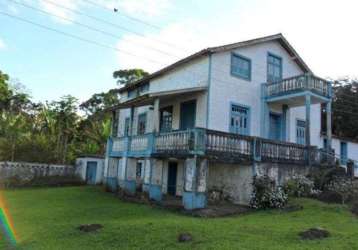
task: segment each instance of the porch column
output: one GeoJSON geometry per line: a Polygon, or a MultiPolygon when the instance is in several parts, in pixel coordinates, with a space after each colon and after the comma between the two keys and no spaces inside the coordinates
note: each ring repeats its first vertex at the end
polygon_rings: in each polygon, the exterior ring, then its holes
{"type": "Polygon", "coordinates": [[[151,159],[149,160],[150,164],[150,171],[149,176],[150,174],[149,180],[150,184],[149,185],[149,198],[152,200],[160,202],[162,199],[162,194],[163,174],[163,161],[155,159],[151,159]]]}
{"type": "Polygon", "coordinates": [[[185,164],[184,181],[183,204],[185,209],[190,210],[202,208],[205,208],[207,204],[206,190],[207,188],[208,163],[208,159],[200,159],[196,157],[186,159],[185,164]]]}
{"type": "Polygon", "coordinates": [[[127,157],[124,159],[125,163],[125,173],[124,190],[129,194],[134,195],[136,191],[136,159],[127,157]]]}
{"type": "Polygon", "coordinates": [[[287,132],[287,126],[288,128],[287,123],[288,123],[287,119],[288,115],[287,116],[288,110],[288,105],[283,105],[282,109],[283,113],[282,118],[282,140],[284,141],[288,141],[287,134],[290,134],[288,133],[287,132]]]}
{"type": "Polygon", "coordinates": [[[160,131],[160,102],[159,98],[156,98],[154,101],[153,118],[153,132],[155,133],[160,131]]]}
{"type": "Polygon", "coordinates": [[[311,96],[310,94],[306,94],[305,98],[306,116],[305,134],[306,146],[310,146],[310,118],[311,100],[311,96]]]}
{"type": "Polygon", "coordinates": [[[326,126],[327,132],[326,130],[327,140],[327,149],[330,150],[332,146],[332,112],[331,110],[332,102],[330,99],[330,101],[326,103],[326,126]]]}

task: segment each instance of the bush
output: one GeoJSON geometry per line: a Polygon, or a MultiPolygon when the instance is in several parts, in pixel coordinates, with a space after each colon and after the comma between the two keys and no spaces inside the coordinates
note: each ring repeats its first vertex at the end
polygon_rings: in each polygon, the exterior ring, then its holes
{"type": "Polygon", "coordinates": [[[285,191],[287,192],[289,196],[298,197],[311,197],[314,192],[315,194],[314,186],[314,182],[307,178],[308,177],[300,176],[294,176],[293,178],[287,181],[284,187],[285,191]]]}
{"type": "Polygon", "coordinates": [[[253,180],[253,191],[252,196],[250,202],[250,206],[255,209],[279,208],[283,208],[287,204],[288,200],[288,196],[282,187],[276,185],[275,181],[270,178],[269,176],[265,175],[266,176],[259,177],[255,176],[253,180]]]}

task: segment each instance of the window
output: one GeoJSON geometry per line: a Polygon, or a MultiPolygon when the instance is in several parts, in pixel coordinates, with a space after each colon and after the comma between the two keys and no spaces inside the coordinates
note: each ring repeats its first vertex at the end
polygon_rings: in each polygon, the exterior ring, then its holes
{"type": "Polygon", "coordinates": [[[296,141],[298,144],[305,145],[305,141],[306,122],[302,120],[297,120],[296,127],[296,141]]]}
{"type": "Polygon", "coordinates": [[[119,112],[115,111],[116,112],[113,112],[112,130],[112,135],[113,137],[117,137],[118,135],[118,128],[119,116],[119,112]]]}
{"type": "Polygon", "coordinates": [[[139,91],[140,93],[144,93],[149,91],[149,83],[145,83],[147,84],[142,85],[139,87],[139,91]]]}
{"type": "Polygon", "coordinates": [[[137,97],[138,93],[138,89],[134,89],[132,90],[128,90],[127,94],[128,92],[128,98],[133,98],[137,97]]]}
{"type": "Polygon", "coordinates": [[[128,136],[129,135],[130,127],[130,119],[128,116],[125,120],[124,127],[124,136],[128,136]]]}
{"type": "Polygon", "coordinates": [[[138,122],[137,133],[138,135],[142,135],[145,134],[146,130],[146,124],[147,116],[145,112],[144,114],[140,114],[138,117],[138,122]]]}
{"type": "Polygon", "coordinates": [[[236,54],[232,54],[231,59],[231,74],[238,77],[248,80],[251,80],[251,60],[249,59],[236,54]]]}
{"type": "Polygon", "coordinates": [[[249,135],[249,108],[244,107],[237,105],[232,104],[231,107],[230,127],[230,132],[245,135],[249,135]]]}
{"type": "Polygon", "coordinates": [[[136,177],[137,179],[141,179],[142,177],[142,164],[143,166],[142,162],[138,161],[136,165],[136,177]]]}
{"type": "Polygon", "coordinates": [[[280,57],[270,54],[268,54],[267,65],[267,81],[269,82],[273,82],[280,81],[282,78],[282,60],[280,57]]]}
{"type": "Polygon", "coordinates": [[[173,107],[171,106],[163,108],[162,108],[160,112],[160,131],[163,132],[168,132],[172,130],[172,126],[173,112],[173,107]]]}

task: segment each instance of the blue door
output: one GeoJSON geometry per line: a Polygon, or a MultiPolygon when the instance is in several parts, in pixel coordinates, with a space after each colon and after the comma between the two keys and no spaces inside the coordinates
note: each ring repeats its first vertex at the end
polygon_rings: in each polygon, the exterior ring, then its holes
{"type": "Polygon", "coordinates": [[[183,130],[191,129],[195,127],[195,123],[196,105],[196,101],[194,100],[186,102],[182,103],[181,102],[180,121],[180,129],[183,130]]]}
{"type": "Polygon", "coordinates": [[[340,145],[340,160],[342,165],[346,165],[347,163],[348,158],[348,154],[347,143],[345,142],[341,142],[340,145]]]}
{"type": "Polygon", "coordinates": [[[270,113],[270,123],[269,138],[273,140],[281,140],[281,136],[282,120],[282,116],[277,114],[270,113]]]}
{"type": "Polygon", "coordinates": [[[230,127],[230,132],[233,133],[244,135],[249,135],[249,125],[250,127],[249,120],[249,108],[248,108],[233,104],[231,107],[230,127]]]}
{"type": "Polygon", "coordinates": [[[169,162],[168,167],[168,174],[167,189],[167,193],[170,195],[175,196],[176,194],[177,175],[177,162],[169,162]]]}
{"type": "Polygon", "coordinates": [[[89,162],[91,161],[87,162],[86,175],[86,180],[87,184],[91,184],[92,185],[96,184],[96,178],[97,166],[97,162],[89,162]]]}
{"type": "Polygon", "coordinates": [[[305,145],[305,140],[306,132],[305,134],[306,128],[306,122],[301,120],[297,120],[296,127],[296,142],[299,144],[305,145]]]}

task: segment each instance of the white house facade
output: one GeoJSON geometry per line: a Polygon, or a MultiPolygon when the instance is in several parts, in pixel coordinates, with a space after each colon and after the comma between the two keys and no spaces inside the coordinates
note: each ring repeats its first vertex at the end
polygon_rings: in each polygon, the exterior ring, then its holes
{"type": "Polygon", "coordinates": [[[332,145],[331,124],[331,83],[314,75],[297,53],[281,34],[270,36],[218,47],[210,48],[201,51],[120,89],[121,97],[120,103],[112,109],[114,115],[113,134],[108,141],[105,174],[107,181],[114,189],[122,188],[131,193],[138,191],[148,192],[150,198],[159,201],[166,195],[170,195],[182,197],[184,207],[188,209],[202,208],[207,204],[207,193],[212,189],[221,189],[234,203],[247,204],[250,198],[252,177],[258,174],[270,174],[281,183],[294,174],[303,173],[311,166],[324,158],[318,149],[324,147],[321,132],[326,133],[325,146],[328,152],[332,145]],[[321,131],[321,105],[326,105],[327,115],[327,131],[321,131]]]}

